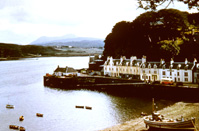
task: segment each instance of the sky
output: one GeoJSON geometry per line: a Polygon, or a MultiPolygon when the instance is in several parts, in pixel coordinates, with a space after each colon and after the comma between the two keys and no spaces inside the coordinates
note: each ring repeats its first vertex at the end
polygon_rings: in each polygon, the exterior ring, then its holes
{"type": "MultiPolygon", "coordinates": [[[[121,21],[132,21],[138,16],[142,13],[147,12],[142,9],[138,9],[137,0],[0,0],[0,42],[5,43],[24,44],[28,44],[42,36],[53,37],[62,36],[70,34],[73,34],[79,37],[89,37],[105,39],[112,29],[115,24],[121,21]]],[[[198,10],[188,10],[187,6],[182,3],[177,4],[171,4],[168,8],[174,8],[183,11],[195,12],[198,10]]]]}

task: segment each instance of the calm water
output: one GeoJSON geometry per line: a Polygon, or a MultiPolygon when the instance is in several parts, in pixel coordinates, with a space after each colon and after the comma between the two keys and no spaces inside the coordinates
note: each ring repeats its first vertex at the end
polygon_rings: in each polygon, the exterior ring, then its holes
{"type": "MultiPolygon", "coordinates": [[[[89,57],[51,57],[49,58],[35,58],[12,61],[0,61],[0,130],[5,131],[9,130],[9,125],[13,124],[15,125],[24,126],[29,131],[67,131],[65,130],[76,131],[99,130],[139,117],[141,111],[147,112],[151,112],[151,100],[142,99],[131,96],[126,97],[94,91],[82,90],[61,90],[48,88],[43,86],[43,76],[47,73],[52,73],[58,66],[63,67],[68,66],[76,68],[74,69],[87,68],[89,57]],[[93,110],[79,109],[75,108],[76,105],[91,106],[93,110]],[[7,103],[15,105],[15,109],[6,109],[5,107],[7,103]],[[43,113],[45,117],[36,117],[36,113],[43,113]],[[25,119],[21,123],[19,120],[19,116],[23,115],[25,119]]],[[[159,100],[159,109],[172,103],[164,100],[159,100]]]]}

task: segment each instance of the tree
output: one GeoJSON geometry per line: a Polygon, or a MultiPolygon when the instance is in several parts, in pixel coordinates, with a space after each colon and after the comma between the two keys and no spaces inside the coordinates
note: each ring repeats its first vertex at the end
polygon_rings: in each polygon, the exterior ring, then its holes
{"type": "Polygon", "coordinates": [[[114,58],[118,58],[123,55],[129,57],[134,55],[140,58],[145,54],[149,60],[158,60],[165,55],[169,59],[179,54],[180,50],[179,37],[182,44],[187,38],[185,32],[189,32],[189,28],[190,26],[188,20],[188,12],[182,12],[178,10],[174,9],[163,9],[157,12],[153,11],[149,11],[142,14],[135,19],[131,22],[122,21],[117,23],[113,28],[111,33],[106,37],[105,42],[105,49],[103,53],[105,57],[108,56],[113,56],[114,58]]]}
{"type": "Polygon", "coordinates": [[[142,14],[135,19],[132,23],[132,26],[135,33],[136,31],[136,37],[134,37],[134,39],[135,43],[132,43],[134,47],[138,48],[136,49],[141,49],[139,54],[146,55],[150,58],[150,56],[153,60],[160,59],[162,52],[166,53],[167,54],[173,51],[177,51],[170,56],[170,55],[165,55],[168,57],[173,57],[177,55],[179,53],[177,48],[171,48],[175,46],[173,41],[177,41],[178,38],[184,38],[184,36],[183,32],[188,29],[188,25],[189,25],[187,18],[187,14],[186,12],[182,12],[178,10],[174,9],[163,9],[157,12],[151,11],[142,14]],[[138,42],[140,46],[135,46],[138,42]],[[170,44],[166,44],[165,42],[168,42],[168,40],[170,44]],[[160,42],[163,44],[158,44],[160,42]]]}
{"type": "Polygon", "coordinates": [[[130,31],[131,31],[130,22],[123,21],[116,23],[116,24],[113,28],[111,33],[107,35],[107,36],[104,42],[105,42],[105,44],[104,49],[105,47],[103,54],[106,56],[113,56],[115,58],[120,58],[121,55],[126,55],[125,52],[126,47],[131,34],[130,31]]]}
{"type": "Polygon", "coordinates": [[[150,10],[156,10],[157,8],[158,7],[164,5],[166,9],[172,2],[173,4],[176,3],[177,1],[180,2],[184,2],[182,3],[187,4],[189,9],[195,8],[196,7],[199,11],[199,1],[197,0],[137,0],[139,5],[139,8],[142,8],[146,10],[152,9],[150,10]]]}
{"type": "Polygon", "coordinates": [[[180,53],[180,49],[179,45],[180,45],[184,42],[180,39],[179,39],[175,41],[171,40],[164,40],[157,43],[160,44],[161,48],[160,46],[160,49],[162,53],[161,52],[161,57],[165,59],[165,60],[169,60],[170,58],[174,58],[176,56],[180,53]]]}

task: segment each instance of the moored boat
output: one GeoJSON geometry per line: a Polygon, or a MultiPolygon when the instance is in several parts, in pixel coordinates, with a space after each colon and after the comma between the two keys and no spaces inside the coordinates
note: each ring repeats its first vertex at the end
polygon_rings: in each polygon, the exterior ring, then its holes
{"type": "Polygon", "coordinates": [[[7,104],[6,107],[6,108],[10,109],[14,109],[14,105],[7,104]]]}
{"type": "Polygon", "coordinates": [[[20,116],[19,119],[19,121],[23,121],[24,120],[24,116],[20,116]]]}
{"type": "Polygon", "coordinates": [[[25,131],[25,128],[21,126],[20,125],[19,131],[25,131]]]}
{"type": "Polygon", "coordinates": [[[180,129],[185,130],[185,129],[188,130],[194,130],[194,126],[193,123],[195,123],[195,119],[193,118],[192,118],[188,120],[182,120],[184,119],[178,120],[166,119],[158,118],[160,119],[155,119],[152,117],[145,117],[144,120],[145,125],[146,123],[146,127],[149,126],[149,128],[167,129],[175,129],[182,130],[180,129]]]}
{"type": "Polygon", "coordinates": [[[154,99],[152,99],[152,116],[148,116],[144,117],[144,122],[146,125],[146,127],[157,129],[159,130],[164,129],[169,129],[176,130],[174,129],[181,130],[193,130],[195,129],[194,125],[195,121],[195,118],[188,119],[184,119],[182,115],[180,119],[168,119],[166,118],[162,115],[161,115],[155,110],[154,105],[155,105],[154,103],[154,99]]]}
{"type": "Polygon", "coordinates": [[[39,117],[43,117],[43,114],[39,113],[36,113],[36,116],[39,117]]]}

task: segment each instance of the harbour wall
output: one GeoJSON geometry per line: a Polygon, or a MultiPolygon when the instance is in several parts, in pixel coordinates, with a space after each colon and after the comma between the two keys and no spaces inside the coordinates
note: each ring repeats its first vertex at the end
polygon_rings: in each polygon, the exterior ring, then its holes
{"type": "Polygon", "coordinates": [[[147,98],[153,98],[168,99],[182,101],[199,101],[199,88],[198,88],[182,87],[184,86],[179,87],[171,85],[160,85],[162,84],[155,85],[147,84],[141,81],[137,80],[133,80],[117,79],[112,78],[92,77],[70,77],[62,78],[52,77],[48,77],[44,76],[44,86],[46,86],[52,88],[70,89],[77,90],[81,89],[92,90],[103,92],[105,92],[118,95],[131,96],[135,96],[147,98]]]}

